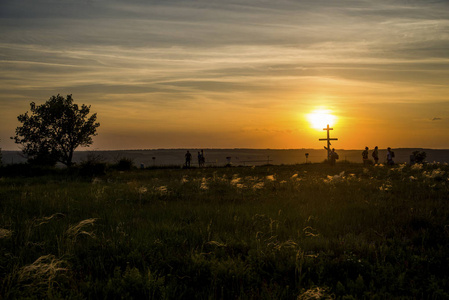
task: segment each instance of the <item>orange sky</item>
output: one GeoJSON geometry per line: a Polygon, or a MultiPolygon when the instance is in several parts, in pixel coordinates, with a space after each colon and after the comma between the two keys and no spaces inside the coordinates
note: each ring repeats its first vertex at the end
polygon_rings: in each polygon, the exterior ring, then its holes
{"type": "Polygon", "coordinates": [[[16,117],[28,110],[30,102],[42,103],[57,94],[72,94],[76,103],[90,104],[101,125],[90,149],[210,148],[322,148],[325,131],[312,128],[306,115],[319,108],[331,111],[337,118],[331,135],[340,139],[332,144],[337,149],[361,149],[366,146],[393,147],[449,148],[449,27],[448,2],[372,1],[296,1],[264,2],[252,0],[226,3],[222,1],[87,1],[82,3],[69,1],[49,1],[38,6],[31,0],[20,2],[6,0],[2,5],[0,16],[0,147],[7,151],[19,149],[9,138],[19,124],[16,117]]]}

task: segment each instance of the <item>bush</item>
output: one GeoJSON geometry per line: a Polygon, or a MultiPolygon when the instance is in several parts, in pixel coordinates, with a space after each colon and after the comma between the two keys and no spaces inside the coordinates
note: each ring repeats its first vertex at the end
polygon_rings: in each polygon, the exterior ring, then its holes
{"type": "Polygon", "coordinates": [[[57,172],[56,168],[48,166],[43,166],[26,163],[21,163],[17,164],[11,164],[0,167],[0,177],[20,177],[18,176],[26,177],[43,176],[52,174],[57,172]]]}
{"type": "Polygon", "coordinates": [[[133,160],[128,158],[121,158],[114,167],[115,168],[120,171],[124,171],[131,170],[133,166],[133,160]]]}
{"type": "Polygon", "coordinates": [[[422,151],[414,151],[412,154],[412,161],[419,164],[423,163],[426,158],[426,152],[422,151]]]}
{"type": "Polygon", "coordinates": [[[79,169],[79,175],[84,176],[82,177],[87,177],[102,176],[106,174],[105,172],[106,168],[106,163],[98,162],[87,161],[82,163],[81,162],[79,169]]]}

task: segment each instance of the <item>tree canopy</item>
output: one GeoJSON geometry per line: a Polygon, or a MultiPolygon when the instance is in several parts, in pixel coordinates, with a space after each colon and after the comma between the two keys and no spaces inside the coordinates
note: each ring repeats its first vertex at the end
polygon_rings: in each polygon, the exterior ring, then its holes
{"type": "Polygon", "coordinates": [[[96,121],[97,117],[96,112],[89,117],[90,107],[84,104],[80,105],[73,103],[72,95],[69,95],[65,98],[59,95],[51,97],[48,101],[41,105],[37,105],[33,102],[30,103],[31,114],[27,112],[18,116],[19,121],[23,125],[16,128],[16,134],[13,138],[17,144],[21,144],[23,153],[27,156],[29,161],[41,164],[54,164],[58,161],[68,166],[72,165],[73,154],[75,149],[80,146],[89,146],[93,142],[92,137],[97,135],[96,131],[100,124],[96,121]]]}

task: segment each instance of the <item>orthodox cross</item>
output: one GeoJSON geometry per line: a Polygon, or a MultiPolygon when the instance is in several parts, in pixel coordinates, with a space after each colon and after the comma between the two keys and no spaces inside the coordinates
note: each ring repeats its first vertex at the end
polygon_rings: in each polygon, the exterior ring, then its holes
{"type": "Polygon", "coordinates": [[[338,138],[330,138],[330,130],[333,130],[333,128],[330,128],[328,124],[327,127],[322,129],[327,131],[327,138],[319,139],[319,141],[327,141],[327,147],[324,148],[327,149],[328,153],[328,159],[330,158],[330,154],[331,150],[330,145],[331,145],[330,141],[333,140],[338,140],[338,138]]]}

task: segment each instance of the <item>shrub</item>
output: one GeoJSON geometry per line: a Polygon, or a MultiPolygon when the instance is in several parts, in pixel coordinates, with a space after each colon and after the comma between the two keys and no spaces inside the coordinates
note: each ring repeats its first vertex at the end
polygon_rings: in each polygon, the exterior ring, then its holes
{"type": "Polygon", "coordinates": [[[123,171],[131,170],[133,166],[133,160],[128,158],[121,158],[114,167],[118,170],[123,171]]]}
{"type": "Polygon", "coordinates": [[[423,163],[426,158],[426,152],[422,151],[415,151],[412,153],[412,157],[414,162],[419,164],[423,163]]]}

